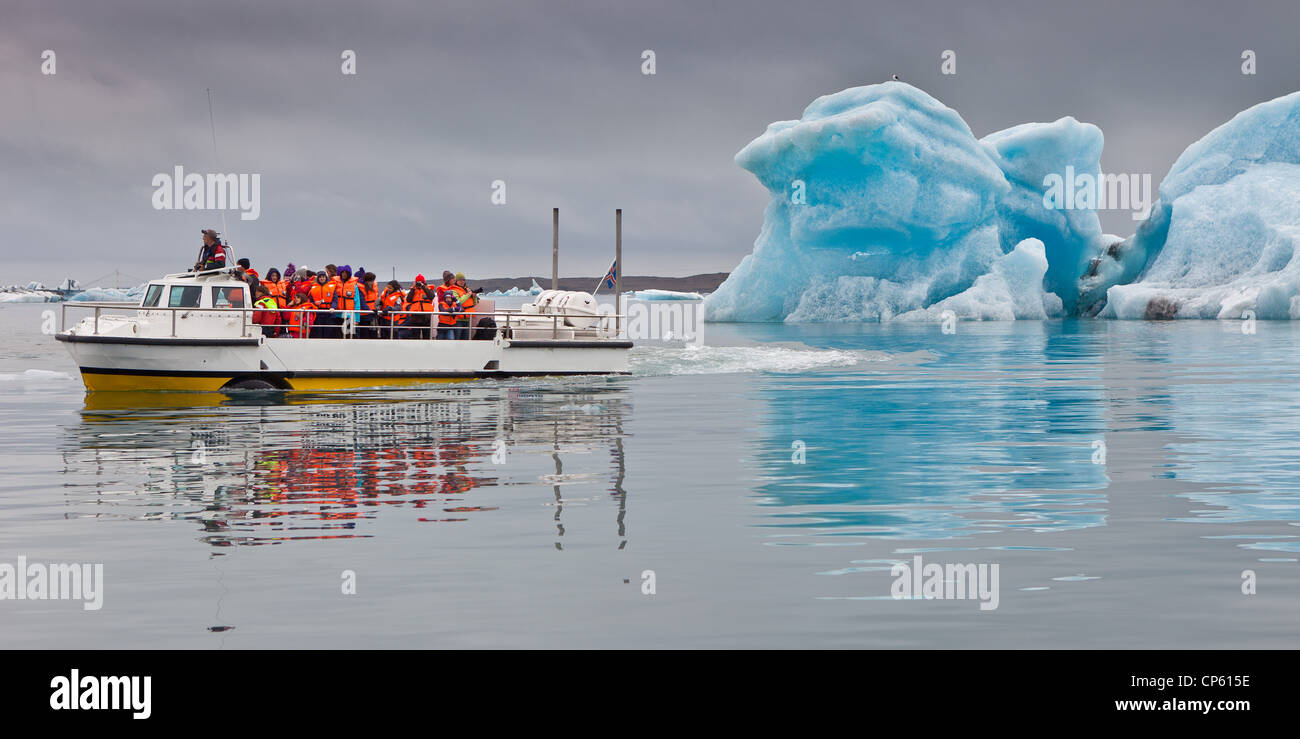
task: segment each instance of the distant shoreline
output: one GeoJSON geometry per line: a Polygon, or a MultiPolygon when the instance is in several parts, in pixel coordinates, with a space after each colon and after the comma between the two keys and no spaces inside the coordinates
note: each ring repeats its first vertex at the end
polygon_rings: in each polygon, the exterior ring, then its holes
{"type": "MultiPolygon", "coordinates": [[[[678,277],[640,276],[632,275],[621,277],[621,287],[624,292],[651,289],[660,289],[684,292],[713,292],[726,278],[729,273],[720,272],[678,277]]],[[[486,291],[505,291],[515,286],[526,291],[534,281],[544,288],[551,288],[551,277],[530,276],[511,278],[492,278],[478,279],[470,276],[466,282],[472,287],[481,287],[486,291]]],[[[558,280],[560,289],[590,292],[595,289],[601,278],[597,276],[585,277],[562,277],[558,280]]]]}

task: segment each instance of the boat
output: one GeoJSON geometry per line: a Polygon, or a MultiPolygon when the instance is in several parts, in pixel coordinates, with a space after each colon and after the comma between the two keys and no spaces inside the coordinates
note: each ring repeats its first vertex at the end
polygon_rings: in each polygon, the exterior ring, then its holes
{"type": "MultiPolygon", "coordinates": [[[[601,312],[591,294],[548,290],[520,310],[498,310],[492,300],[482,298],[471,314],[473,339],[399,338],[390,328],[379,329],[379,338],[361,338],[349,322],[343,328],[344,338],[268,337],[252,319],[253,304],[248,285],[230,268],[167,275],[149,283],[138,303],[65,303],[58,339],[77,362],[87,391],[132,391],[171,390],[207,392],[233,390],[320,391],[404,386],[503,377],[628,374],[630,341],[620,337],[621,316],[601,312]],[[67,310],[94,310],[69,327],[67,310]]],[[[281,309],[285,312],[332,313],[281,309]]]]}

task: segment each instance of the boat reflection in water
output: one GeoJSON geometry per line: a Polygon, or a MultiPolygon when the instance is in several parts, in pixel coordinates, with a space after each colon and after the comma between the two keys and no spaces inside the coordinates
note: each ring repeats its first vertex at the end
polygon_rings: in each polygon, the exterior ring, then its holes
{"type": "Polygon", "coordinates": [[[563,548],[565,490],[598,490],[579,494],[608,499],[618,548],[625,547],[623,423],[630,408],[620,381],[586,379],[514,385],[476,383],[406,392],[308,394],[253,391],[226,393],[90,393],[79,424],[72,427],[63,454],[65,478],[80,512],[100,518],[196,522],[203,532],[200,540],[214,546],[276,544],[294,540],[373,537],[380,513],[390,508],[423,523],[463,522],[520,501],[516,485],[530,492],[547,489],[545,514],[557,530],[556,548],[563,548]]]}

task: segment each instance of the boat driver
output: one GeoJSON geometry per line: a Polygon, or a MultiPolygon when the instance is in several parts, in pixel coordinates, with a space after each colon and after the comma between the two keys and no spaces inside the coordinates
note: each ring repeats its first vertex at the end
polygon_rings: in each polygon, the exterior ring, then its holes
{"type": "Polygon", "coordinates": [[[202,271],[225,268],[226,264],[226,253],[225,248],[220,239],[220,235],[214,229],[205,229],[201,231],[203,245],[198,260],[194,266],[193,271],[202,271]]]}

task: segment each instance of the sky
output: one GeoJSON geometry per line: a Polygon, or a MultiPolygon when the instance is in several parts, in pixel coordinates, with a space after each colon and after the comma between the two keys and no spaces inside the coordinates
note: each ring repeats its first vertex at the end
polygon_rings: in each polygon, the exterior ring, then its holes
{"type": "MultiPolygon", "coordinates": [[[[550,274],[552,207],[560,207],[561,275],[600,275],[614,254],[614,209],[623,208],[624,274],[682,275],[730,270],[752,249],[769,195],[732,157],[772,121],[794,119],[817,96],[899,75],[959,112],[977,137],[1020,123],[1073,116],[1103,129],[1105,172],[1150,173],[1157,184],[1184,148],[1246,107],[1300,89],[1300,2],[1091,1],[1087,3],[868,1],[527,2],[382,0],[0,1],[0,232],[6,284],[99,278],[118,269],[127,284],[190,267],[198,250],[200,228],[215,227],[257,266],[352,264],[386,275],[453,270],[484,277],[550,274]],[[154,209],[154,176],[179,166],[187,172],[259,174],[261,215],[254,221],[208,211],[154,209]],[[955,51],[956,75],[941,74],[943,51],[955,51]],[[1242,75],[1242,52],[1255,52],[1256,74],[1242,75]],[[343,74],[343,51],[355,51],[356,75],[343,74]],[[642,74],[645,50],[654,51],[655,75],[642,74]],[[55,74],[42,74],[44,51],[54,51],[55,74]],[[212,90],[217,151],[207,105],[212,90]]],[[[1102,214],[1104,230],[1128,236],[1136,226],[1127,212],[1102,214]]]]}

